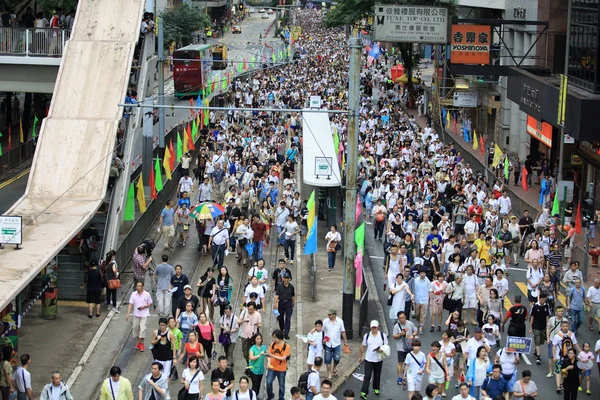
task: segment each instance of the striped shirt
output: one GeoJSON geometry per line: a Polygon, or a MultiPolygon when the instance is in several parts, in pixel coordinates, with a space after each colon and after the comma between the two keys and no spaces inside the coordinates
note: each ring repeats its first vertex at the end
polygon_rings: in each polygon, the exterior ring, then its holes
{"type": "Polygon", "coordinates": [[[559,252],[557,253],[553,251],[552,250],[548,256],[547,255],[548,262],[550,266],[555,266],[557,269],[560,268],[561,263],[563,259],[563,255],[559,252]]]}

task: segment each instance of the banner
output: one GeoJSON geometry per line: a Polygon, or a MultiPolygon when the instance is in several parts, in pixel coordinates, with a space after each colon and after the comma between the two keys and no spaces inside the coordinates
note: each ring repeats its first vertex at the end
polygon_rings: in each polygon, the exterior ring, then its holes
{"type": "Polygon", "coordinates": [[[524,354],[530,354],[533,344],[533,337],[520,337],[508,336],[505,347],[509,351],[513,351],[517,353],[524,354]]]}

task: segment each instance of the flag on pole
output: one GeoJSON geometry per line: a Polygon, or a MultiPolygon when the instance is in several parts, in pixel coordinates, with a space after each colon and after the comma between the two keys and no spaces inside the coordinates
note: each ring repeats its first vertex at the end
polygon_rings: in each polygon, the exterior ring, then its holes
{"type": "Polygon", "coordinates": [[[178,131],[177,134],[177,145],[176,162],[178,163],[180,160],[183,154],[183,147],[180,133],[178,131]]]}
{"type": "Polygon", "coordinates": [[[446,129],[449,129],[450,127],[450,114],[452,113],[448,112],[446,114],[446,129]]]}
{"type": "Polygon", "coordinates": [[[509,167],[508,153],[505,157],[504,162],[504,175],[506,180],[510,179],[509,178],[509,174],[510,166],[509,167]]]}
{"type": "Polygon", "coordinates": [[[10,152],[12,148],[12,137],[11,126],[9,123],[8,128],[8,151],[10,152]]]}
{"type": "Polygon", "coordinates": [[[193,141],[197,140],[198,132],[197,118],[192,121],[192,137],[193,141]]]}
{"type": "Polygon", "coordinates": [[[521,170],[521,182],[523,190],[526,192],[528,191],[527,177],[528,173],[525,167],[522,167],[521,170]]]}
{"type": "Polygon", "coordinates": [[[501,150],[497,144],[495,144],[493,160],[492,165],[493,168],[497,167],[497,166],[500,162],[503,154],[501,150]]]}
{"type": "Polygon", "coordinates": [[[355,286],[357,289],[361,287],[363,279],[363,274],[362,270],[363,262],[364,249],[365,229],[365,223],[363,222],[355,231],[355,241],[357,248],[357,254],[355,258],[354,265],[356,269],[356,279],[355,286]]]}
{"type": "Polygon", "coordinates": [[[155,169],[155,187],[157,192],[159,192],[163,190],[162,174],[161,171],[160,167],[159,158],[156,158],[154,171],[155,169]]]}
{"type": "Polygon", "coordinates": [[[379,56],[381,52],[379,43],[375,43],[368,53],[367,61],[367,65],[370,66],[379,56]]]}
{"type": "Polygon", "coordinates": [[[139,208],[141,213],[143,213],[147,210],[146,203],[145,194],[142,175],[140,172],[140,176],[138,180],[137,187],[137,192],[136,196],[138,201],[139,208]]]}
{"type": "Polygon", "coordinates": [[[188,150],[195,150],[193,135],[193,129],[191,133],[189,127],[189,123],[188,126],[187,135],[188,141],[187,146],[188,150]]]}
{"type": "MultiPolygon", "coordinates": [[[[188,146],[189,139],[188,138],[188,132],[185,128],[183,132],[182,145],[183,147],[182,152],[183,150],[182,155],[187,153],[189,149],[188,146]]],[[[180,160],[181,159],[177,160],[180,161],[180,160]]]]}
{"type": "Polygon", "coordinates": [[[123,220],[126,221],[134,221],[135,219],[135,204],[134,206],[135,199],[134,190],[134,186],[133,182],[131,182],[128,191],[126,204],[123,215],[123,220]]]}
{"type": "Polygon", "coordinates": [[[165,173],[167,180],[173,179],[172,178],[171,158],[170,149],[167,147],[164,152],[163,167],[165,169],[165,173]]]}
{"type": "Polygon", "coordinates": [[[581,202],[579,202],[578,205],[575,218],[575,231],[577,234],[581,234],[582,225],[581,222],[581,202]]]}
{"type": "Polygon", "coordinates": [[[555,192],[552,210],[551,209],[551,214],[552,216],[560,214],[560,203],[559,201],[558,188],[556,192],[555,192]]]}
{"type": "Polygon", "coordinates": [[[475,129],[473,132],[473,149],[476,150],[479,148],[479,143],[477,135],[475,129]]]}
{"type": "Polygon", "coordinates": [[[20,120],[20,133],[19,131],[20,137],[20,142],[23,143],[24,143],[24,135],[22,121],[22,117],[20,120]]]}
{"type": "Polygon", "coordinates": [[[357,223],[359,218],[361,214],[362,207],[361,206],[360,199],[361,198],[357,197],[356,211],[355,224],[357,223]]]}
{"type": "Polygon", "coordinates": [[[170,139],[169,146],[169,150],[170,161],[169,163],[171,172],[172,171],[174,171],[175,167],[175,154],[173,146],[172,139],[170,139]]]}
{"type": "Polygon", "coordinates": [[[32,138],[35,139],[37,135],[36,130],[37,124],[39,121],[36,114],[34,117],[32,129],[32,138]]]}
{"type": "MultiPolygon", "coordinates": [[[[4,155],[3,154],[1,141],[0,143],[0,156],[4,155]]],[[[0,138],[4,136],[2,134],[0,131],[0,138]]]]}
{"type": "Polygon", "coordinates": [[[247,64],[247,59],[245,56],[243,59],[243,70],[246,71],[248,67],[247,64]]]}
{"type": "Polygon", "coordinates": [[[151,168],[150,173],[150,177],[149,181],[151,192],[151,198],[152,200],[156,200],[157,198],[157,192],[155,186],[155,174],[154,169],[151,168]]]}
{"type": "Polygon", "coordinates": [[[205,125],[204,122],[205,109],[204,111],[203,108],[200,112],[200,121],[199,123],[200,129],[203,129],[205,125]]]}
{"type": "Polygon", "coordinates": [[[317,226],[316,213],[315,194],[315,190],[313,190],[307,204],[308,211],[309,211],[308,215],[307,222],[308,231],[304,250],[304,254],[307,255],[312,254],[317,252],[317,226]]]}
{"type": "Polygon", "coordinates": [[[482,134],[479,139],[480,147],[480,151],[483,156],[485,153],[485,140],[482,134]]]}
{"type": "MultiPolygon", "coordinates": [[[[210,111],[208,110],[204,110],[204,125],[205,127],[209,127],[210,119],[210,111]]],[[[209,101],[207,100],[204,101],[204,106],[207,107],[209,106],[209,101]]]]}
{"type": "Polygon", "coordinates": [[[453,130],[455,135],[458,134],[457,127],[457,120],[456,118],[452,118],[453,122],[453,130]]]}

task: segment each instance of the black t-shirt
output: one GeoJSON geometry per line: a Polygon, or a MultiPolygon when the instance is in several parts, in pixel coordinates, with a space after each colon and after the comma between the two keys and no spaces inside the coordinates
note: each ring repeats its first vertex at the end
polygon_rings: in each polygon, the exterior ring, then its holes
{"type": "Polygon", "coordinates": [[[548,304],[542,305],[537,303],[532,306],[531,315],[534,319],[532,326],[534,330],[545,330],[547,323],[545,318],[550,316],[550,312],[548,304]]]}
{"type": "Polygon", "coordinates": [[[186,310],[186,304],[190,301],[193,305],[193,310],[195,313],[200,301],[198,297],[192,294],[190,299],[186,299],[183,295],[182,297],[178,299],[177,308],[179,308],[182,313],[186,310]]]}
{"type": "MultiPolygon", "coordinates": [[[[152,388],[151,390],[151,395],[149,399],[150,400],[156,400],[155,393],[155,392],[152,388]]],[[[152,375],[150,378],[155,384],[160,378],[161,377],[155,378],[152,375]]]]}
{"type": "MultiPolygon", "coordinates": [[[[455,340],[458,339],[462,339],[468,337],[470,332],[465,328],[463,332],[461,333],[456,329],[452,330],[451,333],[451,338],[452,336],[455,340]]],[[[455,344],[456,353],[462,353],[462,348],[459,343],[455,344]]]]}
{"type": "Polygon", "coordinates": [[[87,284],[89,290],[93,290],[97,291],[101,290],[104,286],[101,275],[100,271],[96,268],[90,268],[88,271],[88,280],[87,284]]]}
{"type": "Polygon", "coordinates": [[[279,296],[279,300],[292,300],[293,297],[295,297],[295,289],[293,285],[289,284],[287,287],[283,284],[279,285],[278,285],[275,291],[275,295],[279,296]]]}
{"type": "MultiPolygon", "coordinates": [[[[211,381],[216,379],[219,380],[221,390],[224,389],[232,383],[235,379],[232,369],[228,367],[223,371],[219,368],[214,369],[211,374],[211,381]]],[[[229,397],[231,397],[231,390],[229,389],[226,394],[229,397]]]]}
{"type": "Polygon", "coordinates": [[[530,231],[527,233],[532,233],[534,230],[532,224],[533,226],[533,221],[531,217],[522,217],[519,221],[519,225],[527,225],[530,227],[526,228],[520,228],[520,232],[522,236],[528,229],[530,231]]]}
{"type": "Polygon", "coordinates": [[[4,27],[10,27],[11,18],[11,14],[9,13],[2,13],[1,17],[2,23],[4,27]]]}
{"type": "Polygon", "coordinates": [[[278,286],[283,283],[283,275],[286,274],[290,277],[290,280],[292,280],[292,274],[290,270],[286,267],[282,269],[278,268],[275,269],[272,275],[272,279],[276,281],[276,286],[278,286]]]}
{"type": "Polygon", "coordinates": [[[22,23],[25,27],[30,28],[34,27],[35,18],[31,13],[27,13],[22,16],[22,23]]]}
{"type": "MultiPolygon", "coordinates": [[[[212,297],[212,293],[213,287],[216,283],[216,282],[215,278],[211,278],[203,287],[198,288],[198,295],[203,298],[210,298],[212,297]]],[[[204,278],[203,276],[203,280],[207,279],[206,275],[204,278]]]]}
{"type": "Polygon", "coordinates": [[[187,276],[185,274],[181,274],[178,278],[176,274],[171,277],[171,285],[178,288],[178,290],[173,293],[172,296],[173,299],[178,299],[184,296],[184,294],[183,290],[184,286],[189,284],[189,280],[187,276]]]}

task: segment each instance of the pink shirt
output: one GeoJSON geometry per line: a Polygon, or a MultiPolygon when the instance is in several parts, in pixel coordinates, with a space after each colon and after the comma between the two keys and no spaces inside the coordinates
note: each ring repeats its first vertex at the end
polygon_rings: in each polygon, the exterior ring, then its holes
{"type": "Polygon", "coordinates": [[[141,310],[137,309],[140,307],[152,304],[152,299],[150,294],[145,290],[141,295],[135,290],[131,295],[129,300],[129,304],[133,305],[133,316],[141,318],[149,317],[150,313],[150,308],[145,308],[141,310]]]}

